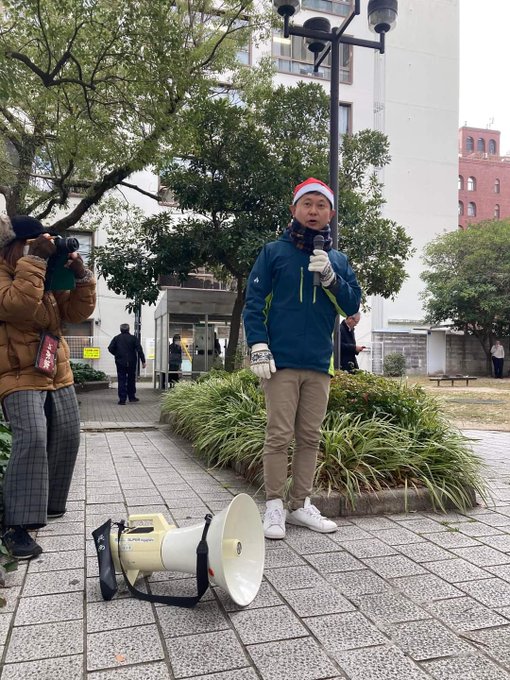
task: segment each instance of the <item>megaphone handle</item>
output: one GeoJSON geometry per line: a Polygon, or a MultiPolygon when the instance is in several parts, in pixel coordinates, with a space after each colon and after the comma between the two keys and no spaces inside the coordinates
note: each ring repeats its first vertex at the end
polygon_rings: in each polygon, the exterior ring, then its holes
{"type": "Polygon", "coordinates": [[[197,591],[197,595],[192,597],[186,597],[155,595],[143,592],[137,589],[130,583],[123,566],[120,551],[121,535],[126,527],[123,521],[118,523],[118,539],[117,543],[119,564],[127,586],[132,595],[141,600],[156,603],[187,608],[192,608],[198,603],[209,586],[208,569],[208,548],[206,540],[207,533],[213,516],[208,513],[205,517],[205,524],[201,540],[197,548],[197,567],[196,571],[197,591]]]}

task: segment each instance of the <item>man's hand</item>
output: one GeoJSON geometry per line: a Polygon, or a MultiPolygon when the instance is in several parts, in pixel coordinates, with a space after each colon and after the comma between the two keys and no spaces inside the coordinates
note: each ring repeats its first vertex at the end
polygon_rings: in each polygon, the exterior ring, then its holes
{"type": "Polygon", "coordinates": [[[250,368],[255,375],[260,378],[271,379],[271,374],[276,372],[276,368],[273,356],[266,343],[256,343],[251,349],[251,361],[250,368]]]}
{"type": "Polygon", "coordinates": [[[146,368],[146,363],[142,363],[142,368],[146,369],[144,368],[146,368]]]}
{"type": "Polygon", "coordinates": [[[356,352],[362,352],[365,348],[366,350],[366,346],[356,345],[356,352]]]}
{"type": "Polygon", "coordinates": [[[49,234],[41,234],[29,243],[28,255],[36,256],[47,261],[56,251],[56,247],[49,234]]]}
{"type": "Polygon", "coordinates": [[[74,252],[69,255],[69,258],[65,265],[65,267],[72,271],[76,279],[81,279],[85,277],[87,272],[86,268],[81,257],[77,252],[74,252]]]}
{"type": "Polygon", "coordinates": [[[332,268],[327,252],[321,249],[314,249],[310,259],[308,270],[312,272],[318,272],[320,275],[320,282],[323,287],[328,287],[335,282],[336,276],[332,268]]]}

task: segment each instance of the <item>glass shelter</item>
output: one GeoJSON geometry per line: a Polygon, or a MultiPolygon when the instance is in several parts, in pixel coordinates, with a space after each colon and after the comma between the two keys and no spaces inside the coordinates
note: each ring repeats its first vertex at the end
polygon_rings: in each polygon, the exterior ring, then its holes
{"type": "Polygon", "coordinates": [[[165,390],[168,384],[169,362],[169,346],[175,334],[181,336],[182,357],[181,376],[195,378],[215,367],[222,367],[229,335],[231,316],[236,296],[235,292],[221,290],[174,287],[163,288],[163,294],[155,312],[155,346],[154,387],[165,390]]]}

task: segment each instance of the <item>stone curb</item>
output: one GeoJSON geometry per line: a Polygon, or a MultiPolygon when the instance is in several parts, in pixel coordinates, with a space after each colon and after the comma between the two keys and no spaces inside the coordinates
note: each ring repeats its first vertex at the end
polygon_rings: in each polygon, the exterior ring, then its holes
{"type": "MultiPolygon", "coordinates": [[[[408,489],[398,488],[360,494],[355,495],[355,508],[349,504],[345,496],[337,492],[333,492],[329,495],[325,493],[314,493],[311,498],[312,503],[317,507],[324,516],[329,517],[363,516],[385,514],[398,514],[414,512],[442,512],[439,508],[435,506],[428,490],[424,488],[408,489]]],[[[467,507],[473,507],[477,506],[476,495],[473,489],[465,488],[468,499],[467,507]]],[[[444,506],[447,510],[459,510],[448,498],[444,497],[442,501],[444,506]]]]}
{"type": "Polygon", "coordinates": [[[82,392],[88,392],[98,390],[107,389],[111,386],[109,381],[89,381],[82,383],[75,383],[75,390],[77,393],[82,392]]]}

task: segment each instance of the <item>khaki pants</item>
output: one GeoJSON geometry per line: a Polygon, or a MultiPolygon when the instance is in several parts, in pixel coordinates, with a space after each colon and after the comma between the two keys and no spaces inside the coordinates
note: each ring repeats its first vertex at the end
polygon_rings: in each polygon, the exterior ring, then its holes
{"type": "Polygon", "coordinates": [[[305,498],[311,496],[320,436],[320,427],[326,413],[330,383],[330,376],[316,371],[291,369],[279,369],[270,379],[261,381],[266,397],[267,421],[263,458],[266,500],[283,499],[288,467],[288,447],[295,437],[295,449],[292,461],[292,481],[290,490],[288,508],[292,510],[303,506],[305,498]]]}

